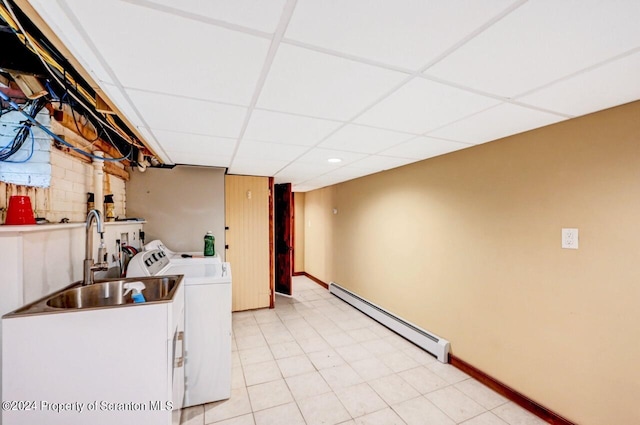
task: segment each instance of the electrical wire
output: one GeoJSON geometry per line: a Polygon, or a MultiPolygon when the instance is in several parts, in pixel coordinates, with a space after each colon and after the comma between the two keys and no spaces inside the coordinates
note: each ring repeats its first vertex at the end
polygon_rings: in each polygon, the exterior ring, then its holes
{"type": "MultiPolygon", "coordinates": [[[[40,47],[38,43],[32,39],[24,29],[7,0],[2,0],[5,7],[4,9],[0,8],[0,15],[9,25],[12,30],[19,39],[36,54],[46,69],[57,83],[62,87],[68,89],[66,79],[87,100],[95,108],[95,101],[89,93],[75,82],[72,77],[67,77],[65,68],[55,61],[47,51],[40,47]],[[54,69],[62,73],[65,81],[61,81],[54,71],[54,69]]],[[[139,148],[144,148],[121,129],[119,127],[112,125],[94,113],[92,108],[88,107],[81,99],[72,92],[67,93],[74,99],[98,121],[105,125],[121,137],[130,144],[139,148]]]]}
{"type": "Polygon", "coordinates": [[[97,159],[112,162],[120,162],[130,157],[133,152],[133,146],[131,146],[129,153],[121,158],[109,158],[97,156],[76,147],[61,138],[50,130],[21,109],[18,105],[11,101],[9,97],[0,90],[0,98],[9,104],[13,109],[22,113],[31,124],[35,125],[59,142],[73,150],[92,159],[97,159]]]}
{"type": "Polygon", "coordinates": [[[138,252],[137,249],[132,246],[126,245],[122,245],[122,250],[126,252],[132,257],[136,255],[137,255],[138,252]]]}
{"type": "MultiPolygon", "coordinates": [[[[76,117],[75,105],[73,105],[72,101],[66,102],[64,101],[68,94],[68,89],[65,93],[61,98],[55,93],[47,80],[46,86],[53,100],[58,102],[61,109],[63,104],[67,103],[70,107],[73,118],[74,123],[78,134],[84,137],[83,131],[79,128],[78,121],[76,117]]],[[[111,145],[122,155],[123,155],[121,151],[113,141],[110,136],[108,131],[105,130],[100,122],[100,131],[95,124],[83,115],[78,114],[93,125],[96,136],[93,140],[88,140],[92,147],[95,142],[99,140],[101,133],[105,135],[108,139],[111,145]]]]}
{"type": "Polygon", "coordinates": [[[60,99],[52,88],[48,80],[45,80],[45,87],[53,101],[60,102],[60,99]]]}
{"type": "Polygon", "coordinates": [[[34,145],[33,140],[33,134],[31,130],[30,125],[23,123],[19,129],[17,135],[6,145],[0,148],[0,162],[11,163],[21,163],[27,161],[32,157],[34,145]],[[32,137],[32,149],[31,153],[27,159],[23,161],[14,161],[9,159],[14,155],[18,153],[23,146],[26,139],[30,133],[32,137]]]}
{"type": "MultiPolygon", "coordinates": [[[[0,162],[7,162],[20,163],[28,161],[32,157],[35,144],[34,137],[31,129],[32,123],[29,121],[23,121],[17,131],[17,133],[9,143],[1,148],[0,149],[0,162]],[[23,146],[29,135],[32,137],[32,148],[31,153],[27,159],[23,161],[13,161],[8,159],[16,154],[23,146]]],[[[28,118],[34,118],[45,105],[47,101],[41,97],[32,101],[23,108],[21,108],[15,104],[10,106],[13,108],[17,107],[17,110],[28,118]],[[25,112],[26,108],[29,112],[25,112]]]]}
{"type": "MultiPolygon", "coordinates": [[[[84,133],[83,132],[80,128],[78,124],[78,120],[76,117],[76,113],[72,104],[70,102],[70,107],[74,123],[77,130],[80,135],[84,137],[84,133]]],[[[94,139],[90,140],[87,139],[88,142],[92,143],[92,144],[100,139],[100,134],[96,128],[94,126],[95,134],[96,132],[96,136],[94,139]]],[[[80,117],[85,117],[82,115],[80,115],[80,117]]],[[[89,123],[88,119],[87,120],[89,123]]]]}
{"type": "Polygon", "coordinates": [[[5,160],[2,162],[11,163],[25,163],[29,161],[33,156],[35,149],[35,138],[31,126],[28,126],[28,131],[31,137],[31,149],[29,154],[27,158],[22,160],[16,161],[9,160],[5,160]]]}

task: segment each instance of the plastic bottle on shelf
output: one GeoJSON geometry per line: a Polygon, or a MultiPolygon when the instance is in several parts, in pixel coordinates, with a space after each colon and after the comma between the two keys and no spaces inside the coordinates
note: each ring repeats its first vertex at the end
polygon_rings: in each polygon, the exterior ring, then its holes
{"type": "Polygon", "coordinates": [[[215,256],[215,239],[212,233],[212,231],[208,231],[205,236],[204,239],[204,256],[215,256]]]}
{"type": "Polygon", "coordinates": [[[113,194],[109,194],[104,196],[104,200],[105,216],[106,221],[114,221],[115,219],[113,194]]]}

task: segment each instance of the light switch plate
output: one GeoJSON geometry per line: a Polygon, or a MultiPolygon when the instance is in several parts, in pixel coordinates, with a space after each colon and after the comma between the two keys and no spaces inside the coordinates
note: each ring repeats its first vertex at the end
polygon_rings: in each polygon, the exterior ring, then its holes
{"type": "Polygon", "coordinates": [[[579,234],[577,228],[562,228],[562,249],[578,249],[579,243],[579,234]]]}

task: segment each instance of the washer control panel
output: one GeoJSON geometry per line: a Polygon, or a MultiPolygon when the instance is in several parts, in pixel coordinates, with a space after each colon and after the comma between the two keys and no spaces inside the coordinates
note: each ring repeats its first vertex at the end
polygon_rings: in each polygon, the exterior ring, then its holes
{"type": "Polygon", "coordinates": [[[156,275],[169,264],[169,259],[163,251],[158,249],[142,252],[133,257],[130,262],[127,271],[127,277],[152,276],[156,275]]]}

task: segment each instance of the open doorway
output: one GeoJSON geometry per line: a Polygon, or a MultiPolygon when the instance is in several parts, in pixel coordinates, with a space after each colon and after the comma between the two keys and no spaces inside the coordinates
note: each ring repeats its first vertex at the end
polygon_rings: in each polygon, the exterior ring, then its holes
{"type": "Polygon", "coordinates": [[[293,199],[290,182],[285,184],[276,184],[274,187],[274,214],[275,260],[275,291],[282,294],[292,296],[293,251],[293,199]]]}

